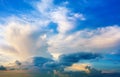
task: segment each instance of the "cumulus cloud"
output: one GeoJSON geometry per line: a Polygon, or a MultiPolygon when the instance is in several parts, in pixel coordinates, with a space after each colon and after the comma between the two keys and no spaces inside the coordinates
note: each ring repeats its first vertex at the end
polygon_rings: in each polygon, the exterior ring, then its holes
{"type": "Polygon", "coordinates": [[[49,71],[47,70],[51,71],[56,70],[60,71],[64,71],[65,68],[65,70],[73,65],[73,67],[75,63],[79,63],[79,61],[84,60],[88,60],[95,59],[99,57],[100,57],[100,55],[89,53],[73,53],[75,54],[62,55],[60,56],[58,61],[52,59],[41,57],[34,57],[32,62],[34,66],[37,66],[40,70],[44,70],[49,71]]]}
{"type": "MultiPolygon", "coordinates": [[[[35,66],[36,67],[31,70],[35,69],[39,70],[42,75],[43,73],[47,75],[48,75],[48,71],[50,75],[51,74],[52,74],[56,76],[72,76],[70,77],[83,76],[89,77],[98,76],[103,76],[102,71],[98,70],[94,68],[92,68],[91,64],[79,63],[77,62],[75,58],[72,58],[74,57],[70,55],[72,55],[80,60],[87,60],[96,59],[95,56],[94,58],[92,54],[90,58],[90,55],[87,55],[90,53],[84,53],[83,56],[81,52],[81,57],[78,56],[78,58],[77,55],[73,54],[66,55],[66,57],[69,56],[70,60],[69,58],[69,63],[68,60],[64,60],[69,64],[70,61],[72,61],[72,64],[71,65],[67,65],[63,63],[64,62],[60,60],[61,58],[60,59],[59,57],[59,61],[57,61],[50,59],[42,57],[34,57],[33,60],[33,64],[35,65],[31,67],[34,67],[35,66]]],[[[64,54],[63,56],[65,56],[64,54]]],[[[65,57],[64,59],[66,59],[65,57]]],[[[31,68],[30,66],[29,68],[31,68]]]]}
{"type": "Polygon", "coordinates": [[[41,28],[38,28],[38,26],[31,25],[26,23],[23,23],[15,19],[10,21],[8,21],[5,25],[4,23],[2,36],[4,39],[2,40],[6,41],[6,44],[2,45],[1,46],[1,50],[0,52],[5,55],[8,54],[15,54],[14,56],[12,55],[10,56],[13,57],[16,59],[24,60],[24,59],[34,56],[39,56],[48,57],[50,58],[51,56],[47,49],[48,46],[46,38],[46,31],[45,33],[42,29],[41,31],[41,28]],[[8,53],[2,53],[3,51],[6,52],[8,53]],[[19,58],[16,58],[17,57],[19,58]]]}
{"type": "Polygon", "coordinates": [[[87,67],[91,65],[87,64],[73,64],[72,66],[68,67],[65,68],[65,71],[84,71],[88,73],[91,71],[86,68],[87,67]]]}
{"type": "MultiPolygon", "coordinates": [[[[48,30],[48,24],[52,22],[57,24],[57,30],[59,33],[59,34],[63,35],[68,33],[73,29],[75,25],[74,25],[76,18],[84,18],[82,14],[76,14],[74,13],[64,6],[58,6],[54,4],[53,0],[49,0],[43,1],[45,0],[41,0],[33,2],[31,6],[34,6],[35,10],[36,9],[32,15],[34,16],[32,17],[28,15],[21,15],[20,17],[14,16],[12,16],[5,19],[8,21],[4,21],[5,23],[0,25],[0,43],[1,41],[0,48],[0,53],[5,54],[3,55],[10,54],[9,56],[16,58],[14,59],[19,59],[23,60],[26,58],[28,58],[34,56],[51,57],[50,53],[47,51],[49,51],[48,48],[51,47],[51,44],[48,44],[49,40],[49,38],[51,38],[51,35],[49,35],[50,31],[52,34],[52,30],[48,30]],[[4,51],[8,53],[1,52],[4,51]],[[36,17],[37,15],[37,19],[36,17]],[[47,37],[48,35],[49,37],[47,37]]],[[[49,50],[52,52],[54,51],[49,50]]],[[[53,34],[52,36],[54,36],[53,34]]]]}

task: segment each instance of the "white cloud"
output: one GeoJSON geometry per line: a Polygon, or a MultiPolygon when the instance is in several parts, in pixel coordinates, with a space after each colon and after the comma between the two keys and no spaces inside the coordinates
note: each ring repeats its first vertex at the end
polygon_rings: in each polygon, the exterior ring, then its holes
{"type": "Polygon", "coordinates": [[[50,50],[52,54],[53,52],[53,56],[55,54],[64,54],[78,52],[88,52],[103,53],[109,53],[114,52],[118,50],[119,50],[120,34],[120,27],[118,26],[110,26],[106,27],[100,28],[93,30],[81,30],[74,33],[65,35],[66,34],[59,34],[54,36],[49,39],[49,43],[50,47],[49,48],[49,52],[50,50]]]}
{"type": "Polygon", "coordinates": [[[74,28],[74,24],[73,21],[69,20],[69,16],[67,16],[69,12],[70,11],[66,8],[62,7],[58,7],[55,11],[51,12],[51,15],[52,21],[58,24],[58,28],[57,28],[60,33],[65,33],[73,29],[74,28]]]}
{"type": "Polygon", "coordinates": [[[52,7],[53,9],[52,5],[53,7],[53,0],[42,0],[38,2],[36,2],[38,3],[34,5],[37,9],[42,15],[47,14],[47,10],[48,12],[52,7]]]}
{"type": "Polygon", "coordinates": [[[2,54],[4,55],[0,54],[0,65],[8,66],[9,63],[7,62],[14,62],[14,59],[15,57],[16,58],[15,56],[14,58],[12,57],[11,56],[7,54],[6,55],[2,54]]]}
{"type": "Polygon", "coordinates": [[[50,58],[51,56],[47,49],[48,47],[47,41],[46,38],[47,37],[46,34],[48,32],[43,31],[40,27],[39,29],[40,26],[32,25],[20,22],[16,19],[12,20],[11,20],[6,23],[7,24],[1,25],[3,26],[2,30],[2,34],[1,32],[0,35],[2,35],[2,37],[5,42],[5,45],[4,43],[2,44],[1,42],[0,46],[1,44],[0,49],[0,53],[3,55],[8,55],[15,59],[21,60],[25,60],[27,58],[35,56],[40,56],[50,58]]]}
{"type": "Polygon", "coordinates": [[[81,20],[86,20],[86,19],[83,15],[83,14],[76,13],[75,12],[74,17],[81,20]]]}
{"type": "Polygon", "coordinates": [[[79,19],[80,17],[80,20],[85,20],[85,17],[81,14],[72,14],[72,11],[71,11],[63,5],[64,6],[60,6],[54,5],[53,0],[41,0],[41,1],[36,3],[35,5],[34,3],[36,9],[41,13],[39,14],[41,18],[42,15],[42,19],[43,19],[45,23],[46,20],[50,20],[48,21],[51,22],[57,23],[58,26],[57,27],[58,32],[61,33],[66,33],[73,29],[74,29],[75,25],[75,21],[77,17],[79,19]]]}

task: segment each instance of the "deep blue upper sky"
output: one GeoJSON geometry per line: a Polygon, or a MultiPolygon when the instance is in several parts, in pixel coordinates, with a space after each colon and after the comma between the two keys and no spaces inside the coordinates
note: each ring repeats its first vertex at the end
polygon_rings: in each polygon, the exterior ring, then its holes
{"type": "MultiPolygon", "coordinates": [[[[120,24],[119,19],[120,21],[120,9],[119,11],[120,7],[120,1],[118,0],[96,0],[98,1],[94,0],[76,0],[78,1],[70,0],[56,0],[53,2],[57,5],[62,5],[60,4],[66,1],[67,1],[70,3],[66,6],[74,12],[77,13],[83,13],[85,16],[87,20],[85,21],[78,21],[78,26],[81,25],[83,26],[77,27],[81,29],[82,28],[87,28],[87,27],[91,28],[95,28],[104,26],[108,26],[117,24],[118,25],[120,24]]],[[[4,17],[12,15],[17,15],[30,13],[31,10],[35,10],[34,9],[30,4],[28,1],[29,0],[13,0],[15,1],[7,0],[0,0],[0,17],[4,17]]]]}

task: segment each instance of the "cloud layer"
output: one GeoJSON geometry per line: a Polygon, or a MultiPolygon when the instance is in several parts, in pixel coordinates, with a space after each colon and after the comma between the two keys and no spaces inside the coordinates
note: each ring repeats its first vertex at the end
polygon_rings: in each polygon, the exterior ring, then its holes
{"type": "Polygon", "coordinates": [[[117,52],[119,49],[118,45],[119,47],[120,35],[119,37],[120,31],[120,27],[115,25],[115,26],[102,27],[94,30],[89,30],[89,29],[78,31],[74,33],[65,35],[61,34],[56,35],[51,38],[50,38],[49,42],[50,46],[48,49],[50,50],[48,51],[51,51],[55,53],[69,53],[80,52],[84,51],[87,52],[102,53],[108,53],[117,52]]]}

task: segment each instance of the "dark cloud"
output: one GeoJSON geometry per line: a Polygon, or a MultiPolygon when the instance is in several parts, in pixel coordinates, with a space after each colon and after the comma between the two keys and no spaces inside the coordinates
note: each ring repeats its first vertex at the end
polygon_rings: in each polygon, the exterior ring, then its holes
{"type": "Polygon", "coordinates": [[[34,66],[38,66],[37,67],[40,72],[40,74],[39,72],[40,76],[49,77],[47,76],[51,77],[55,76],[56,77],[62,77],[60,76],[65,77],[80,77],[78,76],[85,77],[120,77],[120,73],[103,73],[102,70],[99,70],[90,66],[86,66],[85,69],[89,70],[89,72],[81,71],[64,71],[65,68],[70,66],[75,63],[77,63],[83,60],[88,60],[86,61],[91,60],[97,60],[95,59],[99,60],[98,59],[103,57],[99,54],[91,53],[85,52],[87,53],[83,52],[78,52],[80,53],[66,54],[60,56],[58,61],[55,61],[52,59],[41,57],[35,57],[33,58],[33,62],[34,66]]]}
{"type": "Polygon", "coordinates": [[[42,66],[47,63],[52,62],[53,62],[53,60],[48,58],[40,57],[34,57],[33,60],[34,66],[42,66]]]}
{"type": "Polygon", "coordinates": [[[54,61],[53,62],[49,62],[45,64],[46,67],[54,69],[60,66],[60,64],[58,62],[54,61]]]}
{"type": "Polygon", "coordinates": [[[0,67],[1,72],[2,71],[4,71],[8,69],[2,65],[0,67]]]}
{"type": "Polygon", "coordinates": [[[44,70],[44,72],[51,71],[51,72],[56,69],[59,68],[59,63],[58,63],[51,59],[42,57],[34,57],[33,60],[33,65],[37,67],[38,67],[39,70],[43,72],[44,70]]]}
{"type": "Polygon", "coordinates": [[[23,64],[19,61],[17,60],[16,59],[15,64],[19,66],[23,64]]]}
{"type": "Polygon", "coordinates": [[[59,58],[59,62],[63,65],[70,66],[74,63],[76,63],[80,61],[81,60],[88,60],[95,59],[101,56],[99,54],[91,53],[80,52],[78,53],[69,54],[65,55],[61,55],[59,58]]]}
{"type": "MultiPolygon", "coordinates": [[[[92,60],[90,59],[94,60],[99,58],[100,56],[101,58],[101,55],[92,53],[75,53],[71,54],[63,55],[60,56],[58,61],[53,60],[53,59],[41,57],[33,57],[33,65],[35,66],[31,66],[31,65],[27,68],[34,68],[32,69],[35,74],[33,75],[39,75],[39,77],[49,77],[47,76],[51,77],[55,76],[56,77],[80,77],[78,76],[85,77],[119,77],[120,75],[119,73],[102,73],[102,71],[91,67],[92,66],[86,66],[86,69],[90,71],[89,72],[81,71],[64,71],[64,67],[65,68],[72,65],[73,64],[81,61],[82,60],[92,60]],[[36,66],[35,67],[35,68],[32,67],[36,66]]],[[[0,70],[5,70],[7,69],[3,66],[0,66],[0,70]]],[[[14,62],[18,65],[21,65],[21,62],[17,60],[17,61],[14,62]]],[[[15,70],[14,67],[13,69],[9,69],[11,70],[15,70]]]]}
{"type": "Polygon", "coordinates": [[[35,57],[33,58],[33,62],[34,66],[36,66],[40,68],[42,70],[58,70],[61,71],[59,70],[63,71],[65,67],[70,66],[75,63],[79,62],[81,60],[86,60],[97,59],[95,58],[100,57],[100,55],[91,53],[74,53],[72,54],[62,55],[60,56],[58,61],[55,61],[51,59],[42,57],[35,57]]]}
{"type": "Polygon", "coordinates": [[[98,70],[89,66],[87,66],[86,69],[88,69],[90,71],[90,75],[96,75],[100,76],[102,73],[102,71],[100,70],[98,70]]]}

